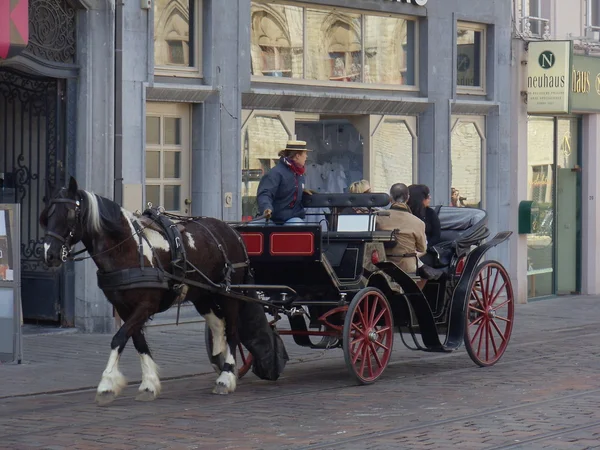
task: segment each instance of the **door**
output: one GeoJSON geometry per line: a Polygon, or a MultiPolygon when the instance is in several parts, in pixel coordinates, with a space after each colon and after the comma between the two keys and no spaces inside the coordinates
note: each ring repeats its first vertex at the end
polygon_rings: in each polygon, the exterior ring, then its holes
{"type": "Polygon", "coordinates": [[[556,271],[555,275],[556,293],[561,296],[579,292],[578,279],[579,249],[578,234],[580,227],[580,208],[579,195],[581,171],[578,164],[578,119],[558,119],[557,123],[556,188],[556,222],[555,226],[556,240],[556,271]]]}
{"type": "Polygon", "coordinates": [[[191,214],[191,189],[190,184],[191,172],[190,123],[191,117],[189,104],[179,103],[147,103],[146,116],[145,188],[145,203],[162,206],[166,211],[177,214],[187,215],[191,214]]]}
{"type": "Polygon", "coordinates": [[[64,186],[67,172],[65,102],[64,82],[60,80],[34,77],[3,69],[0,73],[0,203],[21,203],[21,266],[23,315],[25,319],[58,322],[64,312],[66,299],[61,297],[61,291],[65,292],[64,281],[65,267],[53,269],[46,267],[43,261],[43,231],[39,225],[39,216],[44,207],[44,198],[47,186],[52,188],[64,186]]]}

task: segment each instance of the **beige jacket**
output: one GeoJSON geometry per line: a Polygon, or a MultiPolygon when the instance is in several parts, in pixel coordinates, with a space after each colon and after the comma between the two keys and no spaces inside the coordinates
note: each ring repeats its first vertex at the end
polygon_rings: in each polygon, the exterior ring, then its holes
{"type": "Polygon", "coordinates": [[[408,273],[415,273],[417,270],[417,257],[423,255],[426,251],[426,244],[425,223],[420,219],[412,214],[406,204],[402,203],[394,203],[389,210],[390,216],[377,216],[376,230],[391,231],[397,230],[395,234],[397,245],[392,248],[386,249],[386,255],[389,260],[396,263],[401,269],[408,273]]]}

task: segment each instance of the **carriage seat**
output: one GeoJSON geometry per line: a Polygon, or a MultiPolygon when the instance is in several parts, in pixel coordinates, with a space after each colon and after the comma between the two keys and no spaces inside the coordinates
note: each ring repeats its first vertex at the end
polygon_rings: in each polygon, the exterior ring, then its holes
{"type": "Polygon", "coordinates": [[[384,207],[388,205],[390,201],[389,195],[385,193],[365,193],[359,194],[343,193],[326,193],[320,194],[316,193],[311,195],[305,193],[302,199],[302,203],[305,208],[336,208],[359,207],[371,208],[380,207],[384,207]]]}
{"type": "Polygon", "coordinates": [[[484,210],[472,208],[463,208],[444,206],[436,208],[441,227],[441,237],[440,242],[449,242],[459,240],[466,237],[483,228],[487,225],[487,214],[484,210]]]}

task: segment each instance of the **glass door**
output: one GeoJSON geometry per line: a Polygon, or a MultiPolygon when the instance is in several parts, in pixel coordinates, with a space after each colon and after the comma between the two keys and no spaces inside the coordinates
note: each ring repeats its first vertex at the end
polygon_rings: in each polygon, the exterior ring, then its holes
{"type": "Polygon", "coordinates": [[[146,130],[145,203],[151,202],[154,206],[159,205],[169,212],[187,215],[191,213],[190,162],[190,109],[188,104],[168,103],[147,103],[146,130]]]}
{"type": "Polygon", "coordinates": [[[554,294],[554,275],[555,271],[554,258],[554,210],[555,122],[554,118],[534,118],[530,117],[528,121],[528,199],[536,202],[539,208],[539,218],[534,224],[533,233],[527,236],[528,297],[538,297],[554,294]]]}
{"type": "Polygon", "coordinates": [[[579,166],[578,143],[578,120],[558,118],[556,124],[557,130],[556,183],[556,273],[555,277],[556,289],[556,295],[566,295],[576,293],[580,291],[578,280],[578,267],[580,246],[578,242],[580,234],[580,186],[581,170],[579,166]]]}

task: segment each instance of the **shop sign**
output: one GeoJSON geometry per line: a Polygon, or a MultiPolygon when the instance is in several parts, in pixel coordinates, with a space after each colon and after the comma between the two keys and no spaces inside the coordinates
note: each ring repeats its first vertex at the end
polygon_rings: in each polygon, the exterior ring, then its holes
{"type": "Polygon", "coordinates": [[[572,41],[545,41],[543,42],[530,42],[528,55],[527,100],[528,113],[555,114],[570,113],[569,105],[571,84],[572,41]]]}
{"type": "Polygon", "coordinates": [[[28,18],[28,0],[0,0],[0,60],[14,56],[21,52],[28,44],[29,27],[28,18]]]}
{"type": "Polygon", "coordinates": [[[573,111],[586,112],[595,112],[600,111],[600,58],[580,55],[573,55],[573,65],[571,79],[571,107],[573,111]]]}

